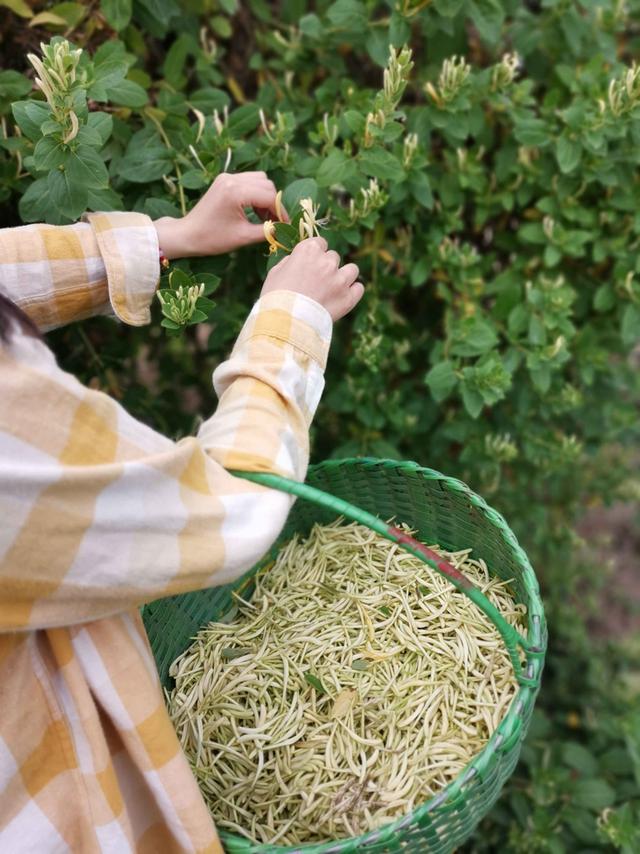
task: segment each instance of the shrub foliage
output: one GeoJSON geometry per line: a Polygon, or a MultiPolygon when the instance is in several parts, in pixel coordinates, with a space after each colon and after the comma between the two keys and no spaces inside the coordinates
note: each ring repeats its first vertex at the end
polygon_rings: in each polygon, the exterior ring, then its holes
{"type": "MultiPolygon", "coordinates": [[[[350,0],[268,3],[264,0],[101,0],[98,12],[83,3],[0,0],[0,23],[7,34],[0,83],[0,197],[5,207],[4,222],[70,223],[85,210],[136,209],[155,217],[185,213],[220,171],[267,170],[290,210],[309,197],[328,220],[325,233],[333,247],[359,264],[368,294],[357,314],[336,327],[326,393],[314,427],[314,457],[364,455],[412,458],[463,478],[507,516],[537,565],[550,611],[552,647],[545,690],[519,775],[472,845],[478,850],[547,851],[639,849],[640,719],[628,712],[634,677],[633,651],[606,657],[588,638],[589,603],[598,606],[598,585],[616,582],[585,557],[573,525],[585,507],[640,494],[631,451],[638,438],[638,379],[630,353],[640,338],[640,69],[632,62],[639,48],[639,0],[396,0],[350,0]]],[[[263,246],[227,257],[180,263],[184,287],[208,274],[207,294],[218,281],[215,304],[206,301],[185,334],[166,335],[159,303],[151,329],[124,329],[100,319],[50,336],[64,365],[93,385],[110,391],[140,418],[177,437],[193,429],[198,412],[212,409],[211,369],[227,352],[271,262],[263,246]]]]}

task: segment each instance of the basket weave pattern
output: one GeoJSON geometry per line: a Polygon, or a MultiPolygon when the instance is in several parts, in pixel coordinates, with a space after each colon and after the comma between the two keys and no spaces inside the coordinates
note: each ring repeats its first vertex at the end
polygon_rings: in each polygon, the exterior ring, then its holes
{"type": "MultiPolygon", "coordinates": [[[[468,838],[482,818],[488,813],[515,767],[528,726],[539,687],[547,641],[546,623],[536,578],[527,557],[503,518],[463,483],[415,463],[362,458],[326,462],[309,468],[307,483],[380,517],[406,523],[417,531],[416,538],[426,543],[436,543],[449,551],[472,548],[474,558],[484,558],[490,571],[505,580],[511,579],[514,598],[527,606],[528,629],[525,641],[535,652],[528,652],[524,670],[532,684],[522,685],[502,722],[486,746],[451,784],[405,817],[357,838],[295,847],[260,845],[221,830],[220,837],[228,854],[265,854],[269,852],[328,854],[411,852],[415,854],[448,854],[468,838]]],[[[170,687],[169,668],[172,661],[189,646],[190,641],[202,626],[221,617],[232,606],[231,590],[242,588],[244,596],[252,592],[251,580],[255,572],[268,566],[281,546],[296,533],[307,535],[314,523],[326,524],[336,519],[337,511],[298,498],[278,541],[267,556],[234,584],[160,600],[145,607],[143,617],[163,685],[170,687]]]]}

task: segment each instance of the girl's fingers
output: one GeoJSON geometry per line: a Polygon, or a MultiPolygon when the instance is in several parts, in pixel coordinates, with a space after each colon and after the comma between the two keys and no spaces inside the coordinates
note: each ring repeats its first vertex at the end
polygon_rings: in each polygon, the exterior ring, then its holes
{"type": "MultiPolygon", "coordinates": [[[[267,180],[254,179],[248,182],[239,182],[238,187],[238,201],[243,206],[249,206],[253,207],[261,218],[279,220],[278,212],[276,209],[276,199],[277,191],[274,184],[267,180]],[[259,211],[266,211],[267,215],[263,217],[259,211]]],[[[284,206],[281,206],[281,212],[283,217],[283,221],[288,222],[289,218],[284,206]]]]}
{"type": "Polygon", "coordinates": [[[350,286],[356,281],[359,273],[359,267],[354,263],[349,263],[341,267],[339,272],[341,279],[345,285],[350,286]]]}
{"type": "Polygon", "coordinates": [[[364,285],[360,282],[356,282],[350,286],[347,291],[347,307],[345,311],[345,314],[350,312],[358,303],[364,295],[364,285]]]}

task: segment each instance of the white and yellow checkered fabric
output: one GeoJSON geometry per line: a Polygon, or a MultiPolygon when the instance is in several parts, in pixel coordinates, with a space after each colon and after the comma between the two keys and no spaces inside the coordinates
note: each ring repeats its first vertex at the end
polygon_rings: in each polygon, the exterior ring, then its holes
{"type": "MultiPolygon", "coordinates": [[[[129,416],[114,399],[85,387],[60,369],[45,343],[19,333],[0,349],[0,852],[153,852],[221,852],[215,830],[167,715],[137,606],[158,597],[224,583],[238,576],[264,553],[282,529],[291,498],[232,477],[225,469],[271,471],[303,480],[308,462],[308,428],[320,397],[331,332],[330,315],[317,303],[293,292],[278,291],[257,301],[229,358],[213,374],[219,407],[194,436],[175,443],[129,416]]],[[[63,227],[37,225],[0,231],[0,288],[44,329],[109,310],[133,325],[147,322],[159,271],[156,233],[148,218],[137,214],[89,214],[86,222],[63,227]]]]}

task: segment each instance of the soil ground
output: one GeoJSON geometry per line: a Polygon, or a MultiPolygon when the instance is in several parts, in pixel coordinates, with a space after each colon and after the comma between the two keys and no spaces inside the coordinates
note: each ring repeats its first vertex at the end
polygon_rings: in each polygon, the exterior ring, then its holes
{"type": "Polygon", "coordinates": [[[600,615],[593,627],[597,636],[620,640],[634,636],[640,636],[640,507],[634,504],[617,504],[609,508],[599,508],[588,512],[579,526],[579,533],[595,551],[605,565],[610,560],[613,565],[613,571],[601,593],[600,615]]]}

